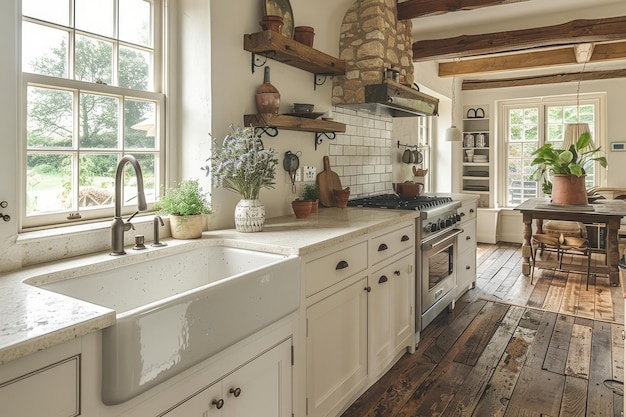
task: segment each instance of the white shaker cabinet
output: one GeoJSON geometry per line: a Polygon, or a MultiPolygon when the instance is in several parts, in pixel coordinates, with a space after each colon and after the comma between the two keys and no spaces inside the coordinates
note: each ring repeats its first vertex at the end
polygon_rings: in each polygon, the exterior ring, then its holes
{"type": "Polygon", "coordinates": [[[220,380],[206,387],[184,400],[172,409],[160,415],[170,417],[230,417],[248,416],[263,417],[287,417],[292,415],[291,398],[292,391],[291,364],[291,340],[289,339],[242,366],[220,380]]]}
{"type": "Polygon", "coordinates": [[[385,372],[388,368],[407,348],[412,351],[414,347],[414,285],[415,277],[414,264],[415,236],[414,221],[409,221],[324,250],[310,256],[305,263],[306,333],[306,417],[336,415],[385,372]]]}
{"type": "Polygon", "coordinates": [[[476,238],[476,228],[477,202],[474,200],[464,200],[459,212],[462,221],[456,226],[464,231],[457,238],[458,243],[457,264],[457,299],[467,291],[474,287],[476,279],[476,251],[477,247],[476,238]]]}

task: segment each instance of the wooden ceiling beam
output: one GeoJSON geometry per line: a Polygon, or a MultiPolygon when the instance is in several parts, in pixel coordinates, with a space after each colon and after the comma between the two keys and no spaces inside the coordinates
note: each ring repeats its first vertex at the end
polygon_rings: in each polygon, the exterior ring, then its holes
{"type": "Polygon", "coordinates": [[[413,43],[413,61],[419,61],[447,58],[464,57],[524,50],[533,48],[575,44],[576,43],[605,42],[626,39],[626,16],[621,16],[612,18],[577,20],[557,25],[529,29],[473,35],[464,35],[452,38],[417,41],[413,43]]]}
{"type": "MultiPolygon", "coordinates": [[[[524,53],[519,53],[451,62],[439,63],[439,77],[465,76],[526,69],[535,69],[566,65],[574,65],[578,63],[575,52],[575,46],[570,47],[524,53]]],[[[626,59],[626,41],[595,45],[589,62],[595,63],[619,59],[626,59]]]]}
{"type": "Polygon", "coordinates": [[[397,8],[397,16],[399,20],[405,20],[457,11],[462,10],[470,10],[485,7],[494,6],[528,0],[409,0],[404,2],[398,3],[397,8]]]}
{"type": "Polygon", "coordinates": [[[531,85],[539,85],[559,83],[620,78],[626,78],[626,69],[617,69],[619,70],[596,71],[582,73],[574,73],[556,74],[540,76],[519,78],[484,80],[465,80],[462,84],[462,90],[475,90],[499,88],[528,86],[531,85]]]}

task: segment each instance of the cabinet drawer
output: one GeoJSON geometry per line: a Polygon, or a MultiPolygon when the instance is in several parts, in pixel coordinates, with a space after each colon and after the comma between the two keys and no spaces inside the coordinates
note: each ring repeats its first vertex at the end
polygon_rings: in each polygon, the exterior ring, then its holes
{"type": "Polygon", "coordinates": [[[470,202],[464,202],[458,211],[461,217],[461,223],[469,220],[474,220],[477,215],[477,203],[474,201],[470,202]]]}
{"type": "Polygon", "coordinates": [[[459,227],[464,231],[458,237],[459,254],[462,254],[469,250],[472,250],[472,252],[475,252],[476,244],[476,221],[467,221],[460,224],[459,227]]]}
{"type": "Polygon", "coordinates": [[[457,264],[457,298],[461,296],[465,292],[472,287],[476,280],[476,251],[468,251],[458,256],[457,264]]]}
{"type": "Polygon", "coordinates": [[[79,385],[79,377],[80,361],[78,355],[73,357],[0,384],[0,404],[2,404],[2,415],[17,417],[47,417],[51,416],[62,417],[80,416],[79,385]]]}
{"type": "Polygon", "coordinates": [[[371,239],[370,250],[370,262],[373,265],[401,252],[406,249],[413,247],[415,239],[414,226],[406,226],[404,227],[384,234],[371,239]]]}
{"type": "Polygon", "coordinates": [[[357,273],[366,269],[368,264],[367,257],[367,242],[362,242],[338,251],[307,263],[306,265],[305,280],[306,296],[309,296],[329,287],[338,282],[357,273]]]}

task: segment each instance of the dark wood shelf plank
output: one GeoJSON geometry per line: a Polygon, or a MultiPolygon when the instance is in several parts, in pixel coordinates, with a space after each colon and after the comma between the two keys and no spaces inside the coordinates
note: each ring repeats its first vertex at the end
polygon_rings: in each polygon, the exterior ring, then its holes
{"type": "Polygon", "coordinates": [[[345,74],[345,61],[341,60],[272,31],[263,31],[244,35],[244,49],[249,52],[260,55],[315,74],[323,74],[340,75],[345,74]]]}
{"type": "Polygon", "coordinates": [[[278,129],[283,129],[297,131],[323,133],[346,132],[346,124],[333,121],[296,117],[287,115],[275,114],[249,114],[244,116],[244,125],[256,127],[274,127],[278,129]]]}

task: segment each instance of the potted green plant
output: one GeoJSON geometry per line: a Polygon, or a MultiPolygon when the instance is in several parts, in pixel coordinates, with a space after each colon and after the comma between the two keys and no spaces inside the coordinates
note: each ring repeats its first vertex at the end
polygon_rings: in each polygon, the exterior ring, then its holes
{"type": "Polygon", "coordinates": [[[276,158],[277,152],[272,149],[265,149],[260,137],[256,133],[253,127],[235,129],[227,135],[219,147],[214,140],[211,157],[206,160],[211,164],[202,168],[207,174],[211,173],[215,187],[221,187],[240,194],[242,198],[238,203],[235,209],[235,228],[241,232],[255,232],[263,230],[265,219],[265,207],[259,200],[259,193],[262,188],[274,188],[275,183],[274,179],[278,159],[276,158]]]}
{"type": "Polygon", "coordinates": [[[211,206],[207,199],[207,193],[203,192],[199,184],[199,180],[184,180],[176,186],[167,190],[164,195],[154,206],[160,213],[169,215],[171,231],[172,237],[180,239],[188,239],[201,237],[204,223],[203,215],[208,215],[213,213],[211,206]]]}
{"type": "Polygon", "coordinates": [[[303,194],[302,196],[303,200],[311,200],[313,201],[311,209],[311,213],[316,213],[318,210],[318,206],[320,194],[319,185],[316,183],[309,184],[305,184],[303,188],[303,194]]]}
{"type": "Polygon", "coordinates": [[[543,181],[541,189],[550,190],[550,181],[547,176],[551,177],[552,188],[551,189],[553,204],[588,204],[587,195],[585,185],[585,166],[593,161],[597,161],[602,167],[607,167],[607,159],[603,156],[596,156],[601,151],[601,147],[593,148],[589,147],[591,140],[590,134],[586,132],[580,136],[578,140],[567,149],[555,149],[551,143],[545,144],[534,152],[535,158],[530,164],[537,167],[530,178],[535,181],[543,181]]]}

